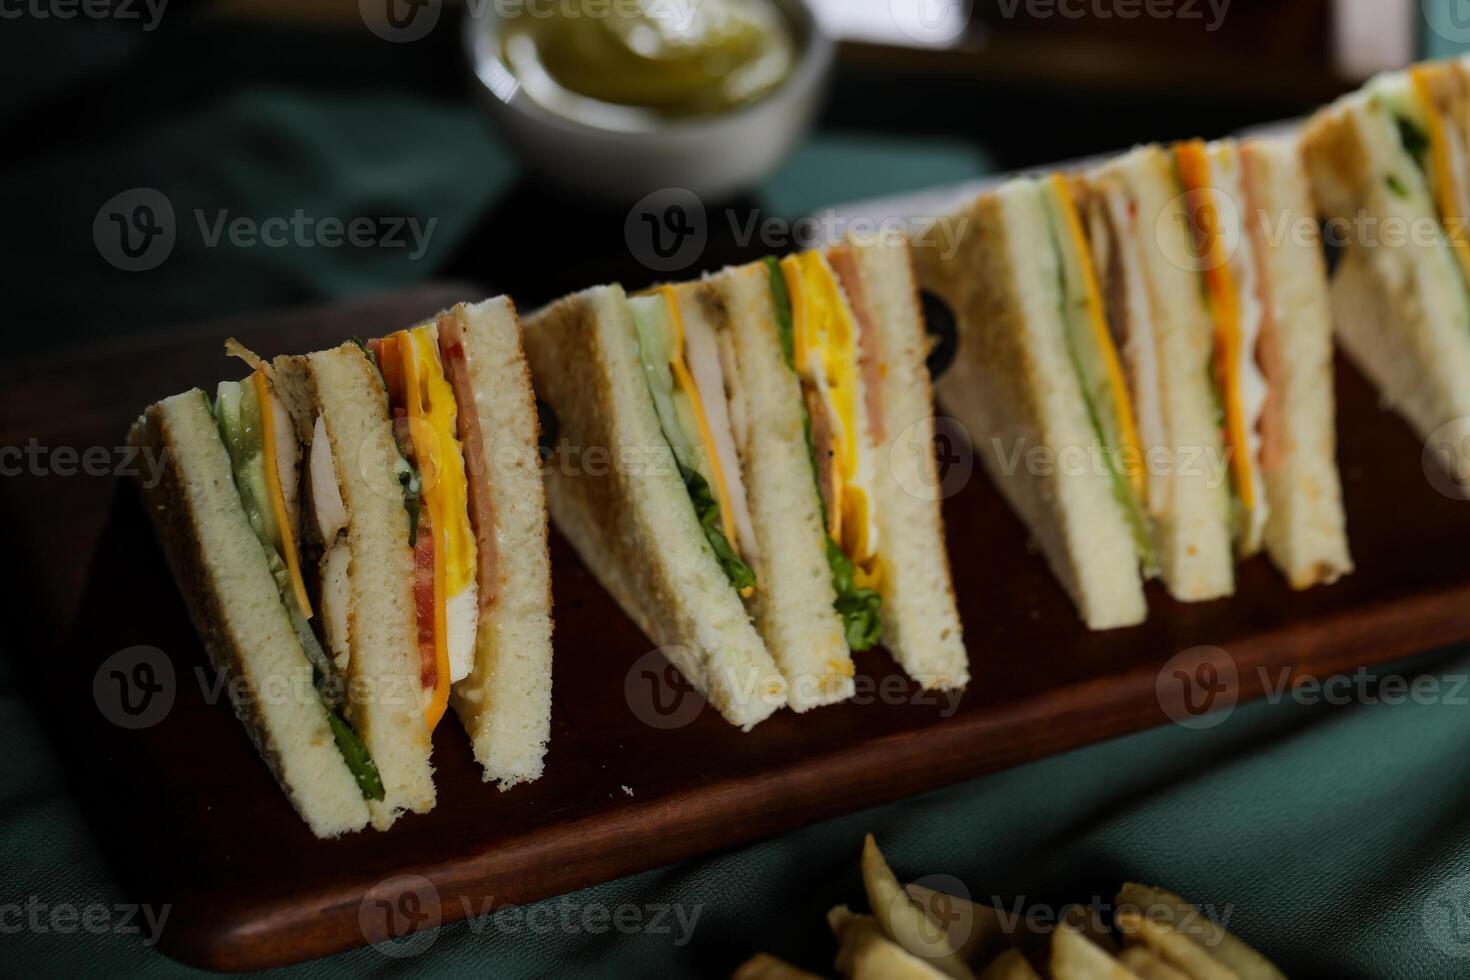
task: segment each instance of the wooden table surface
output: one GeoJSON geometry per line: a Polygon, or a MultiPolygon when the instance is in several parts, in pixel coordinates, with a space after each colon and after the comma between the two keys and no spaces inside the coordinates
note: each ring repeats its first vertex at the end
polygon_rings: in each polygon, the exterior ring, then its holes
{"type": "MultiPolygon", "coordinates": [[[[860,701],[796,716],[786,711],[744,735],[697,705],[557,535],[552,536],[556,626],[553,733],[544,779],[503,793],[483,783],[459,725],[446,722],[434,735],[439,804],[431,814],[405,817],[392,831],[319,842],[300,824],[226,706],[211,701],[206,663],[130,484],[114,476],[67,475],[68,447],[119,463],[129,420],[155,398],[236,373],[219,351],[230,333],[263,352],[299,351],[395,329],[459,299],[480,298],[473,286],[449,284],[317,310],[236,318],[149,340],[0,367],[0,446],[27,452],[20,476],[8,451],[0,492],[8,544],[6,600],[26,684],[118,873],[139,902],[173,903],[161,947],[176,958],[223,970],[290,963],[371,942],[393,942],[401,931],[549,896],[733,845],[1175,719],[1196,725],[1202,692],[1219,708],[1258,697],[1282,670],[1319,677],[1470,638],[1470,504],[1438,494],[1422,471],[1420,444],[1349,367],[1338,367],[1341,454],[1352,545],[1359,571],[1335,586],[1294,594],[1264,558],[1242,565],[1237,596],[1207,605],[1181,606],[1150,585],[1151,618],[1141,627],[1104,634],[1087,633],[1006,506],[977,469],[946,502],[949,544],[974,679],[958,703],[918,695],[881,651],[857,656],[860,701]],[[112,722],[98,685],[108,658],[141,646],[155,649],[172,677],[165,718],[135,731],[112,722]],[[1220,649],[1208,663],[1172,659],[1201,645],[1220,649]]],[[[946,453],[961,474],[970,457],[961,445],[946,453]]]]}

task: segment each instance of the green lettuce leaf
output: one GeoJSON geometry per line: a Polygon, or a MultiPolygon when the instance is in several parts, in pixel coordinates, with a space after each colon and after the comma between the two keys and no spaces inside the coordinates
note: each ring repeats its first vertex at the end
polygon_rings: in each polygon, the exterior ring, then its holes
{"type": "Polygon", "coordinates": [[[366,798],[377,800],[385,798],[380,776],[366,749],[345,720],[338,713],[344,686],[336,680],[336,667],[323,648],[298,601],[288,567],[280,551],[281,544],[268,501],[264,474],[261,413],[267,409],[260,405],[249,386],[227,381],[219,386],[216,403],[212,407],[221,436],[231,460],[233,476],[245,511],[266,554],[268,565],[301,646],[313,670],[313,683],[324,706],[338,748],[366,798]]]}
{"type": "Polygon", "coordinates": [[[754,573],[740,558],[723,533],[719,506],[706,480],[697,472],[680,464],[680,471],[695,508],[697,517],[706,537],[727,576],[735,588],[742,591],[755,586],[756,580],[754,573]]]}
{"type": "Polygon", "coordinates": [[[769,274],[773,301],[776,311],[778,331],[787,364],[794,370],[794,322],[791,300],[783,272],[777,259],[768,255],[764,260],[769,274]]]}
{"type": "Polygon", "coordinates": [[[336,711],[329,709],[327,715],[337,746],[359,786],[365,798],[378,801],[384,800],[385,792],[380,775],[368,752],[351,727],[336,711]]]}
{"type": "MultiPolygon", "coordinates": [[[[855,566],[836,542],[824,534],[827,558],[837,596],[833,606],[842,618],[845,637],[850,649],[860,651],[870,649],[878,643],[881,632],[881,597],[875,590],[857,587],[855,583],[855,566]]],[[[794,322],[790,297],[779,263],[774,257],[767,257],[765,262],[770,273],[773,302],[776,309],[778,327],[788,365],[794,369],[794,322]]],[[[804,402],[801,408],[814,488],[820,507],[823,527],[827,527],[827,512],[819,481],[819,471],[810,415],[804,402]]]]}
{"type": "Polygon", "coordinates": [[[834,605],[843,620],[845,638],[850,648],[857,651],[868,650],[878,643],[881,633],[881,596],[874,590],[855,585],[855,566],[831,537],[826,537],[826,553],[837,595],[834,605]]]}

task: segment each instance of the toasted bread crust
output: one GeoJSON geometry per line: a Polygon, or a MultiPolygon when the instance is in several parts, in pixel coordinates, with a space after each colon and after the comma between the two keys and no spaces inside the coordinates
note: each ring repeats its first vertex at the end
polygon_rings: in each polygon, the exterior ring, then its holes
{"type": "MultiPolygon", "coordinates": [[[[1228,481],[1213,485],[1208,473],[1186,461],[1200,451],[1206,459],[1225,459],[1210,372],[1215,325],[1203,298],[1200,272],[1180,263],[1190,252],[1189,217],[1171,154],[1155,144],[1138,148],[1094,170],[1087,178],[1098,188],[1118,187],[1135,213],[1136,229],[1122,228],[1120,247],[1135,249],[1151,321],[1163,442],[1142,447],[1167,462],[1163,472],[1149,474],[1148,503],[1163,581],[1173,598],[1187,602],[1207,601],[1231,594],[1234,589],[1234,556],[1230,534],[1228,481]]],[[[1131,335],[1121,352],[1135,370],[1141,363],[1130,358],[1131,335]]],[[[1136,405],[1140,402],[1139,374],[1130,375],[1136,405]]]]}
{"type": "Polygon", "coordinates": [[[351,555],[348,639],[351,652],[346,671],[350,698],[343,711],[375,761],[383,781],[385,799],[368,803],[375,829],[386,830],[404,812],[427,813],[436,803],[430,737],[424,720],[413,591],[413,557],[400,490],[392,475],[397,456],[386,394],[375,367],[358,344],[350,343],[301,356],[280,356],[272,363],[279,392],[299,430],[311,434],[317,415],[322,417],[339,488],[348,515],[347,542],[351,555]]]}
{"type": "Polygon", "coordinates": [[[1069,593],[1076,594],[1077,572],[1064,557],[1061,537],[1049,496],[1038,487],[1024,493],[999,472],[1000,461],[983,444],[988,435],[1034,430],[1031,420],[1040,419],[1041,407],[1035,395],[1036,367],[1024,343],[1024,314],[1008,257],[1008,233],[998,197],[985,194],[956,217],[966,225],[953,243],[954,255],[946,262],[937,249],[917,249],[914,254],[921,287],[939,296],[954,312],[960,337],[958,357],[939,385],[940,399],[964,423],[976,452],[996,483],[1039,541],[1054,571],[1069,593]]]}
{"type": "Polygon", "coordinates": [[[545,491],[538,452],[540,425],[523,342],[524,332],[513,301],[503,298],[472,306],[460,303],[437,318],[459,317],[471,378],[477,393],[486,392],[478,409],[497,533],[516,546],[497,557],[495,599],[479,620],[475,668],[452,689],[453,705],[464,723],[487,780],[495,780],[503,788],[540,777],[550,729],[553,605],[545,491]],[[523,715],[524,729],[514,724],[523,715]],[[484,328],[475,317],[485,316],[484,328]]]}
{"type": "Polygon", "coordinates": [[[786,363],[777,329],[768,271],[763,264],[727,269],[710,278],[676,288],[686,325],[699,317],[719,336],[727,337],[730,354],[723,379],[732,405],[743,405],[744,424],[732,424],[757,545],[750,560],[757,578],[756,591],[748,601],[763,639],[789,683],[789,705],[798,712],[844,700],[853,694],[853,664],[834,604],[836,599],[825,551],[826,536],[803,423],[801,388],[796,374],[786,363]]]}
{"type": "Polygon", "coordinates": [[[530,316],[525,341],[538,395],[555,411],[558,421],[558,445],[547,471],[548,505],[557,524],[602,583],[644,632],[655,639],[659,634],[657,610],[673,597],[641,557],[642,544],[630,530],[637,524],[625,472],[606,461],[605,472],[595,477],[572,476],[566,471],[584,461],[563,459],[561,452],[589,454],[588,447],[606,452],[615,443],[610,419],[598,409],[612,402],[611,381],[596,367],[606,355],[591,320],[596,316],[594,296],[578,294],[530,316]],[[564,355],[553,372],[549,366],[564,355]],[[574,356],[571,349],[580,344],[582,349],[574,356]]]}
{"type": "Polygon", "coordinates": [[[1314,117],[1304,129],[1302,148],[1312,179],[1314,196],[1321,217],[1347,221],[1376,197],[1378,190],[1373,184],[1373,175],[1363,134],[1355,119],[1346,111],[1326,111],[1314,117]]]}
{"type": "MultiPolygon", "coordinates": [[[[310,700],[301,707],[313,724],[297,748],[318,772],[316,785],[296,787],[288,774],[284,748],[264,709],[265,697],[253,684],[254,672],[247,667],[252,644],[263,642],[261,635],[242,636],[231,620],[226,590],[204,548],[204,517],[196,508],[186,486],[184,453],[169,424],[167,403],[193,411],[181,401],[198,397],[201,411],[210,411],[203,393],[197,389],[149,407],[130,429],[129,443],[164,461],[160,479],[155,485],[139,484],[145,505],[193,623],[213,667],[221,674],[235,714],[295,809],[318,836],[329,837],[364,828],[369,814],[344,759],[337,749],[326,719],[326,712],[311,684],[311,665],[297,645],[291,669],[299,688],[310,700]]],[[[246,551],[235,574],[249,577],[253,587],[269,594],[276,589],[263,549],[257,546],[246,551]]],[[[195,460],[193,478],[229,482],[228,494],[236,494],[224,445],[219,443],[217,458],[195,460]]],[[[234,533],[253,535],[242,507],[230,517],[239,523],[234,533]]],[[[277,641],[291,629],[282,606],[273,632],[277,641]]]]}
{"type": "MultiPolygon", "coordinates": [[[[1028,305],[1021,289],[1021,269],[1013,262],[1019,248],[999,191],[980,196],[952,220],[962,224],[951,255],[944,258],[938,249],[917,249],[915,255],[921,285],[947,302],[955,313],[960,335],[959,353],[953,368],[939,383],[940,401],[966,425],[973,447],[995,483],[1034,536],[1058,580],[1073,599],[1090,628],[1100,630],[1137,624],[1147,615],[1134,552],[1120,513],[1109,512],[1106,541],[1098,553],[1110,570],[1096,569],[1088,576],[1088,561],[1105,529],[1074,526],[1067,494],[1059,468],[1039,472],[1006,454],[1040,447],[1057,453],[1078,447],[1052,430],[1044,402],[1054,385],[1075,386],[1075,379],[1049,378],[1028,346],[1028,305]]],[[[1062,399],[1081,412],[1081,394],[1062,399]]],[[[1101,505],[1101,495],[1092,487],[1092,503],[1101,505]]]]}
{"type": "MultiPolygon", "coordinates": [[[[161,405],[152,405],[136,422],[129,433],[129,443],[164,461],[161,478],[153,488],[140,485],[150,517],[195,628],[216,671],[223,675],[237,716],[281,786],[292,795],[282,776],[280,751],[266,728],[256,700],[232,697],[244,678],[245,644],[229,630],[223,596],[216,589],[201,542],[200,516],[194,511],[185,492],[179,452],[173,440],[161,405]]],[[[259,569],[266,575],[270,575],[263,550],[259,569]]]]}
{"type": "MultiPolygon", "coordinates": [[[[1391,106],[1373,90],[1349,96],[1315,116],[1304,133],[1304,151],[1317,203],[1335,234],[1349,233],[1349,240],[1331,282],[1335,334],[1344,349],[1379,388],[1385,402],[1403,415],[1424,439],[1449,422],[1470,415],[1470,325],[1465,276],[1454,247],[1443,235],[1432,186],[1397,134],[1391,106]],[[1433,225],[1438,232],[1428,239],[1417,229],[1433,225]]],[[[1390,75],[1377,83],[1390,89],[1404,81],[1390,75]]],[[[1458,451],[1459,466],[1470,456],[1458,451]]]]}
{"type": "Polygon", "coordinates": [[[1272,303],[1270,335],[1263,338],[1263,362],[1272,364],[1271,388],[1280,452],[1261,456],[1270,508],[1265,534],[1269,554],[1295,589],[1333,582],[1353,569],[1346,535],[1340,478],[1337,470],[1330,298],[1320,240],[1315,235],[1305,243],[1288,234],[1275,242],[1268,226],[1277,221],[1286,226],[1315,216],[1299,146],[1294,142],[1248,141],[1240,149],[1244,168],[1254,189],[1250,199],[1261,209],[1255,229],[1272,303]]]}
{"type": "Polygon", "coordinates": [[[590,569],[630,616],[729,721],[748,730],[785,703],[785,682],[750,621],[742,603],[703,536],[671,452],[657,420],[637,358],[637,342],[625,294],[616,286],[595,288],[566,298],[527,319],[524,343],[538,394],[558,416],[560,440],[548,469],[547,492],[551,516],[590,569]]]}
{"type": "Polygon", "coordinates": [[[961,689],[969,683],[970,671],[954,590],[941,505],[942,490],[935,451],[934,390],[927,363],[930,345],[919,295],[913,251],[907,240],[865,239],[849,236],[847,244],[853,251],[876,328],[881,423],[871,427],[883,434],[876,448],[883,465],[879,466],[879,518],[886,545],[884,591],[884,641],[911,677],[929,689],[961,689]]]}

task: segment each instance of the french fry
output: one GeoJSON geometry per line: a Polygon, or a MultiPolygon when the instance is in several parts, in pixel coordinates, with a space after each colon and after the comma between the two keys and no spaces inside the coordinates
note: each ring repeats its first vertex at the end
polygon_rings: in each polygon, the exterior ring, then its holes
{"type": "Polygon", "coordinates": [[[1120,910],[1134,909],[1149,918],[1169,922],[1181,933],[1203,948],[1209,955],[1232,970],[1243,980],[1286,980],[1285,975],[1257,951],[1204,916],[1194,904],[1170,892],[1129,882],[1118,893],[1115,907],[1120,910]]]}
{"type": "Polygon", "coordinates": [[[1079,905],[1072,905],[1066,909],[1060,924],[1074,929],[1107,953],[1117,956],[1118,948],[1116,940],[1092,908],[1079,905]]]}
{"type": "Polygon", "coordinates": [[[1131,909],[1119,911],[1115,916],[1115,923],[1129,944],[1138,943],[1144,945],[1160,959],[1194,980],[1240,980],[1239,975],[1211,956],[1206,950],[1178,931],[1169,923],[1147,917],[1131,909]]]}
{"type": "Polygon", "coordinates": [[[946,975],[924,961],[912,955],[886,937],[874,917],[855,914],[843,905],[829,911],[828,921],[840,944],[835,964],[839,973],[848,980],[946,980],[946,975]]]}
{"type": "Polygon", "coordinates": [[[730,980],[820,980],[816,976],[793,966],[769,954],[761,953],[754,956],[739,967],[730,980]]]}
{"type": "Polygon", "coordinates": [[[867,834],[861,861],[862,874],[870,905],[883,934],[909,954],[930,965],[940,973],[956,980],[974,980],[974,974],[950,941],[948,931],[929,918],[925,911],[911,900],[886,862],[872,835],[867,834]]]}
{"type": "Polygon", "coordinates": [[[1006,931],[999,913],[992,907],[911,883],[905,886],[905,892],[925,912],[929,919],[946,930],[951,946],[966,963],[974,967],[998,957],[1012,946],[1012,939],[1006,931]]]}
{"type": "MultiPolygon", "coordinates": [[[[1286,980],[1285,976],[1256,951],[1202,914],[1196,906],[1169,891],[1128,883],[1118,892],[1110,927],[1092,905],[1066,905],[1058,918],[1044,922],[1028,920],[1026,929],[1018,929],[998,906],[989,906],[917,884],[901,885],[870,833],[865,837],[860,866],[872,914],[857,914],[844,905],[828,912],[828,923],[839,944],[835,967],[846,980],[1253,980],[1286,980]]],[[[815,976],[762,952],[740,966],[731,980],[818,980],[815,976]]]]}
{"type": "Polygon", "coordinates": [[[1136,974],[1076,930],[1064,925],[1055,929],[1052,936],[1050,971],[1052,980],[1141,980],[1136,974]]]}
{"type": "Polygon", "coordinates": [[[979,980],[1041,980],[1040,976],[1030,964],[1019,950],[1012,949],[1000,954],[980,975],[979,980]]]}
{"type": "Polygon", "coordinates": [[[1165,963],[1144,946],[1136,945],[1124,950],[1118,957],[1120,961],[1143,980],[1189,980],[1188,976],[1165,963]]]}

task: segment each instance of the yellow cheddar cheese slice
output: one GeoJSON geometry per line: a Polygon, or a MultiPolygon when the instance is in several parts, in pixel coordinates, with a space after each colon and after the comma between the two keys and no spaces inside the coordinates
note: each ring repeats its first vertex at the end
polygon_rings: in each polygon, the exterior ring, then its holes
{"type": "Polygon", "coordinates": [[[264,370],[259,368],[250,376],[260,408],[265,475],[270,504],[275,521],[280,530],[281,545],[297,602],[304,616],[310,620],[313,615],[300,566],[300,560],[287,510],[277,461],[278,435],[275,430],[275,413],[273,409],[273,396],[264,370]]]}
{"type": "MultiPolygon", "coordinates": [[[[708,463],[720,511],[721,525],[724,535],[738,554],[740,546],[722,459],[717,450],[700,392],[687,366],[684,324],[674,288],[668,284],[658,287],[657,291],[664,299],[674,335],[674,342],[670,366],[676,386],[689,400],[696,422],[698,437],[708,463]]],[[[741,593],[748,596],[752,590],[746,589],[741,593]]]]}
{"type": "Polygon", "coordinates": [[[1106,319],[1101,292],[1090,249],[1077,209],[1071,186],[1062,174],[1053,174],[1050,178],[1068,238],[1078,258],[1085,294],[1085,306],[1090,332],[1101,357],[1112,398],[1115,425],[1124,450],[1123,467],[1130,485],[1140,504],[1146,501],[1147,485],[1138,427],[1130,393],[1123,371],[1120,358],[1106,319]]]}
{"type": "Polygon", "coordinates": [[[1254,509],[1256,505],[1256,486],[1242,390],[1242,331],[1239,292],[1226,253],[1218,210],[1207,191],[1210,187],[1210,164],[1207,146],[1201,141],[1192,141],[1176,146],[1175,155],[1186,192],[1191,196],[1191,210],[1196,217],[1197,246],[1212,313],[1215,337],[1215,373],[1225,401],[1226,438],[1237,495],[1244,508],[1254,509]]]}
{"type": "Polygon", "coordinates": [[[858,326],[835,275],[821,252],[811,251],[785,257],[780,264],[792,305],[793,351],[797,372],[809,389],[814,391],[828,419],[832,441],[831,504],[827,509],[828,534],[856,566],[855,581],[861,587],[876,588],[881,578],[874,499],[863,472],[859,386],[858,326]]]}
{"type": "MultiPolygon", "coordinates": [[[[416,331],[399,331],[383,346],[398,356],[402,369],[404,408],[407,414],[412,451],[423,480],[423,504],[428,511],[434,550],[434,628],[435,685],[425,709],[426,722],[431,733],[447,710],[451,676],[448,649],[448,628],[446,606],[452,518],[444,509],[447,484],[454,484],[454,473],[446,467],[447,457],[459,455],[445,451],[445,447],[456,447],[451,430],[445,443],[442,426],[446,410],[452,424],[454,403],[450,392],[447,408],[430,402],[425,358],[421,357],[416,331]]],[[[460,459],[459,483],[463,487],[463,463],[460,459]]]]}
{"type": "Polygon", "coordinates": [[[461,444],[457,435],[457,406],[451,385],[443,369],[434,332],[429,326],[411,330],[419,385],[419,417],[431,434],[432,480],[426,474],[425,493],[437,525],[445,527],[446,596],[458,595],[474,580],[476,573],[476,551],[474,533],[468,519],[468,483],[461,444]]]}
{"type": "Polygon", "coordinates": [[[1434,89],[1434,72],[1448,70],[1438,66],[1419,66],[1410,70],[1409,75],[1417,97],[1422,106],[1428,129],[1432,172],[1430,183],[1437,207],[1448,239],[1466,277],[1470,281],[1470,242],[1466,238],[1464,228],[1467,216],[1459,214],[1455,191],[1458,177],[1453,166],[1450,139],[1434,89]]]}

